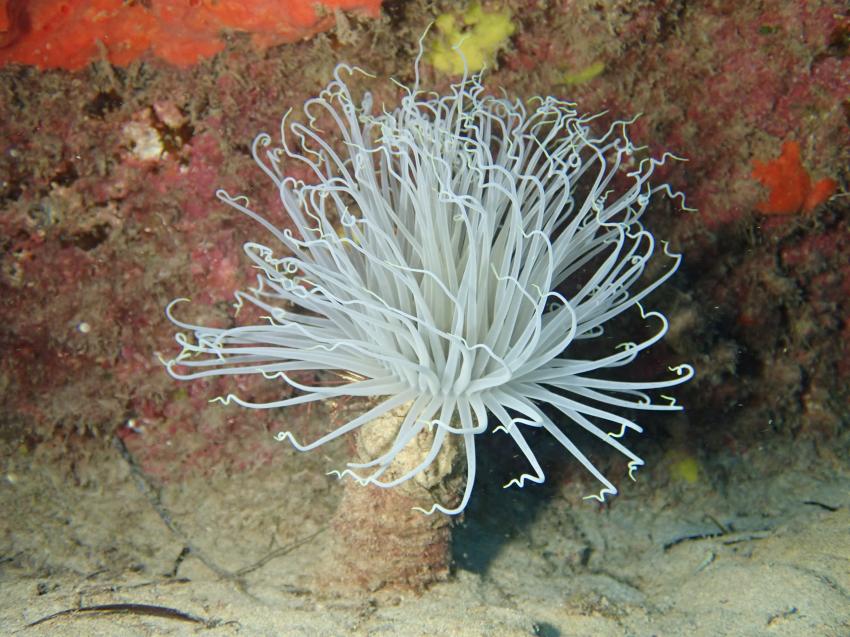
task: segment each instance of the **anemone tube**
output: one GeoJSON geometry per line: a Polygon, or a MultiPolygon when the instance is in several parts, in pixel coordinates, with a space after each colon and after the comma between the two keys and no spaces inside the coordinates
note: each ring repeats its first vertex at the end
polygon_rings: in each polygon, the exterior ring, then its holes
{"type": "Polygon", "coordinates": [[[480,74],[465,75],[445,96],[421,91],[419,73],[395,110],[376,109],[368,92],[357,105],[344,79],[359,69],[340,64],[327,88],[304,105],[305,123],[282,121],[279,147],[264,132],[253,143],[254,159],[275,185],[294,230],[280,229],[250,206],[249,199],[218,190],[219,199],[263,225],[277,246],[246,242],[244,252],[260,272],[254,289],[236,292],[237,308],[248,302],[266,312],[268,324],[217,329],[177,320],[171,303],[166,314],[182,331],[176,338],[183,351],[166,366],[177,380],[236,374],[258,374],[287,383],[296,395],[265,403],[251,403],[231,393],[218,400],[253,409],[274,409],[345,397],[369,398],[370,407],[343,425],[305,443],[282,431],[275,437],[305,452],[392,415],[396,420],[388,444],[373,455],[333,473],[365,484],[391,488],[423,475],[451,442],[465,448],[466,486],[455,506],[436,503],[423,511],[457,514],[467,507],[476,477],[476,436],[489,431],[503,431],[521,451],[531,469],[504,486],[544,482],[544,473],[525,436],[529,427],[546,430],[601,483],[600,492],[586,497],[602,500],[618,491],[571,439],[569,426],[580,427],[627,457],[630,477],[644,462],[620,440],[628,430],[643,431],[620,410],[669,411],[682,408],[662,391],[689,380],[695,372],[688,364],[672,367],[668,379],[639,382],[621,380],[617,372],[664,336],[669,325],[662,314],[644,309],[641,301],[673,275],[681,259],[662,244],[669,266],[651,282],[642,277],[657,243],[639,221],[654,195],[661,193],[685,207],[683,194],[649,183],[655,168],[675,156],[638,160],[624,121],[615,122],[599,137],[591,131],[592,116],[578,114],[574,104],[549,97],[526,102],[485,94],[480,74]],[[630,309],[658,325],[653,335],[609,349],[594,358],[570,357],[576,342],[600,338],[607,323],[630,309]],[[284,160],[304,163],[316,178],[312,184],[285,176],[284,160]],[[338,375],[345,382],[304,384],[293,376],[302,371],[338,375]],[[399,468],[398,458],[424,436],[429,441],[422,453],[399,468]],[[319,120],[335,124],[334,133],[319,130],[319,120]],[[343,140],[340,153],[330,140],[343,140]]]}

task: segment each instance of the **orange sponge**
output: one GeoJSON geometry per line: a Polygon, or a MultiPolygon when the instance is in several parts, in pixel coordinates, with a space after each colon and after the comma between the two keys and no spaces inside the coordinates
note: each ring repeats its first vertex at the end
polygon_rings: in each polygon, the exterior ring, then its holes
{"type": "Polygon", "coordinates": [[[40,68],[79,69],[101,55],[115,65],[125,65],[147,52],[178,66],[189,66],[220,51],[224,46],[220,33],[227,29],[251,33],[255,44],[261,47],[303,39],[334,25],[334,9],[356,10],[377,18],[382,0],[151,0],[132,2],[121,0],[0,0],[0,65],[15,62],[34,65],[40,68]]]}
{"type": "Polygon", "coordinates": [[[800,159],[800,145],[794,140],[783,143],[781,156],[768,162],[754,161],[752,176],[762,184],[770,189],[768,199],[756,205],[756,209],[765,214],[794,214],[799,212],[810,213],[834,193],[837,187],[837,181],[826,178],[812,184],[809,174],[803,166],[800,159]]]}

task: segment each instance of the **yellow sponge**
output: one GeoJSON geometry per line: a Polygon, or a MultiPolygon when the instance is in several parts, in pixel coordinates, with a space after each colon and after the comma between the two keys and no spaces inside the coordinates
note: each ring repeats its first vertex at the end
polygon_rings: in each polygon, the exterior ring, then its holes
{"type": "Polygon", "coordinates": [[[463,73],[465,69],[469,72],[477,72],[494,61],[496,52],[505,45],[515,29],[509,10],[495,11],[485,11],[479,3],[474,3],[461,15],[446,13],[440,15],[434,22],[439,35],[433,44],[428,56],[430,63],[439,70],[447,74],[458,75],[463,73]]]}
{"type": "Polygon", "coordinates": [[[671,462],[669,466],[670,476],[675,480],[685,482],[689,484],[694,484],[698,482],[700,478],[701,469],[698,460],[694,457],[685,453],[675,453],[669,454],[671,462]]]}

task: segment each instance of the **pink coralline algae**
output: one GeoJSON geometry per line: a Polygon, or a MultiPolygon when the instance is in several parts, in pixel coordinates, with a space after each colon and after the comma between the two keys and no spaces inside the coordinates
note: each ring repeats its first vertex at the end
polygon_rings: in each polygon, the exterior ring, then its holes
{"type": "Polygon", "coordinates": [[[848,139],[847,97],[850,93],[850,57],[847,44],[850,27],[845,4],[833,1],[796,3],[768,0],[757,7],[744,3],[720,2],[686,4],[663,0],[652,3],[617,3],[589,9],[571,2],[551,11],[567,14],[573,25],[555,39],[546,25],[527,25],[516,37],[516,47],[506,55],[504,68],[519,76],[542,75],[552,82],[562,82],[561,94],[590,110],[606,110],[615,115],[637,112],[645,114],[632,128],[634,136],[657,151],[673,150],[690,161],[668,177],[674,186],[688,189],[689,203],[700,211],[688,221],[714,230],[742,219],[762,197],[751,175],[753,158],[791,138],[805,140],[807,169],[835,177],[843,164],[841,140],[848,139]],[[606,65],[603,73],[584,83],[567,84],[563,78],[596,62],[606,65]]]}

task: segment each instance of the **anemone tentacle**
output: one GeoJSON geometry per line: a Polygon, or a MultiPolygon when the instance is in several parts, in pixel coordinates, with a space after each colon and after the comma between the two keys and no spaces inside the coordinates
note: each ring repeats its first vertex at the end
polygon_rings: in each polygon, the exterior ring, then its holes
{"type": "Polygon", "coordinates": [[[544,482],[545,475],[522,429],[544,429],[600,482],[599,501],[618,491],[573,441],[571,431],[586,431],[629,459],[629,477],[644,462],[621,441],[627,431],[643,431],[623,410],[670,411],[682,408],[661,391],[687,381],[695,372],[687,363],[672,368],[668,379],[627,381],[618,371],[664,337],[669,325],[662,314],[643,309],[646,298],[673,275],[682,259],[662,243],[669,266],[647,282],[646,267],[656,253],[656,240],[640,223],[653,198],[661,194],[685,208],[683,194],[650,182],[655,170],[675,155],[641,159],[626,132],[631,121],[616,121],[600,134],[594,132],[596,115],[581,115],[574,104],[551,97],[524,101],[486,95],[480,74],[466,75],[443,96],[421,90],[417,63],[414,85],[405,89],[397,109],[377,109],[368,93],[357,103],[344,80],[359,69],[339,64],[328,87],[304,105],[305,123],[282,120],[279,146],[264,132],[252,143],[253,158],[274,184],[290,227],[280,228],[244,198],[219,189],[217,198],[258,222],[274,240],[270,245],[248,241],[243,249],[257,273],[257,287],[236,293],[236,308],[251,305],[266,313],[266,324],[217,329],[189,323],[174,317],[175,299],[165,313],[183,331],[175,337],[182,350],[165,368],[177,380],[252,373],[287,384],[295,395],[266,403],[252,403],[230,393],[218,400],[255,409],[271,409],[348,396],[373,398],[371,408],[304,444],[285,431],[275,436],[302,451],[313,449],[402,409],[395,431],[381,452],[332,473],[389,489],[424,473],[453,438],[465,448],[467,485],[456,507],[435,503],[426,513],[463,511],[471,496],[476,470],[475,437],[489,431],[504,431],[531,467],[505,486],[544,482]],[[633,310],[658,323],[656,331],[612,348],[598,338],[614,318],[633,310]],[[426,432],[431,443],[418,460],[401,471],[389,471],[398,457],[426,432]],[[340,375],[346,382],[301,382],[296,373],[323,371],[340,375]],[[310,183],[286,176],[286,162],[300,164],[313,174],[310,183]]]}

